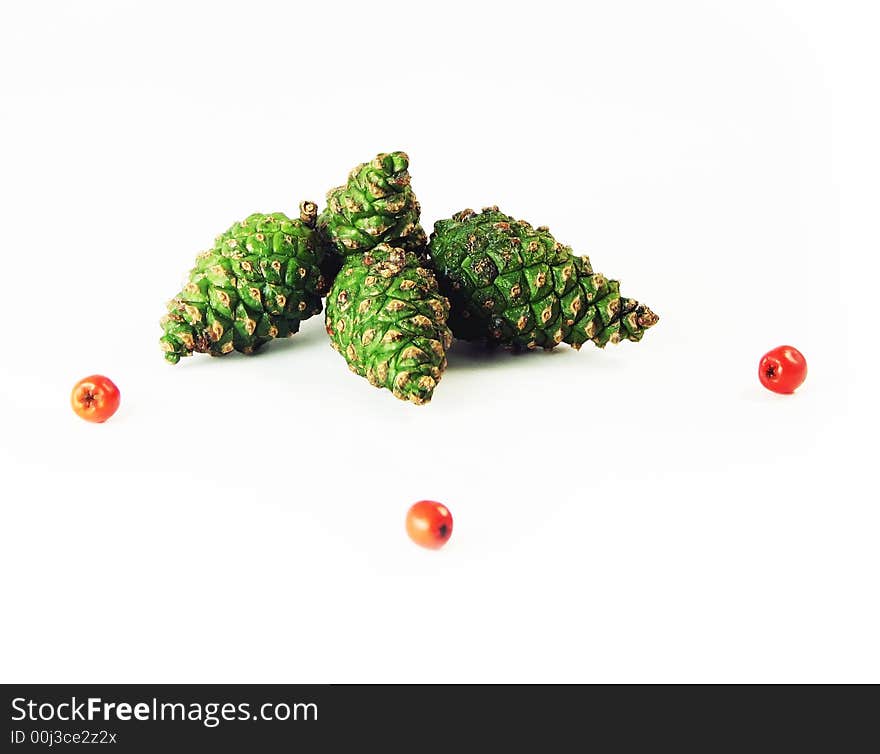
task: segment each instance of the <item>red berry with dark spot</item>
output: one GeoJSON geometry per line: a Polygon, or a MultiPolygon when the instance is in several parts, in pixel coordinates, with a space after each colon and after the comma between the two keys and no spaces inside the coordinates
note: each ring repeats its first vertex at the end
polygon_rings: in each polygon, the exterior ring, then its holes
{"type": "Polygon", "coordinates": [[[407,514],[406,521],[406,530],[411,539],[420,546],[431,549],[438,549],[444,545],[450,537],[452,532],[453,522],[451,514],[445,506],[435,501],[423,500],[412,505],[407,514]]]}
{"type": "Polygon", "coordinates": [[[119,407],[120,401],[120,392],[116,385],[108,378],[102,375],[91,375],[78,382],[74,387],[71,394],[71,405],[76,414],[87,421],[98,423],[102,423],[111,417],[119,407]]]}
{"type": "Polygon", "coordinates": [[[780,346],[770,351],[763,356],[759,365],[759,378],[763,386],[774,392],[785,394],[793,393],[805,380],[807,373],[807,365],[804,356],[795,348],[791,346],[780,346]]]}

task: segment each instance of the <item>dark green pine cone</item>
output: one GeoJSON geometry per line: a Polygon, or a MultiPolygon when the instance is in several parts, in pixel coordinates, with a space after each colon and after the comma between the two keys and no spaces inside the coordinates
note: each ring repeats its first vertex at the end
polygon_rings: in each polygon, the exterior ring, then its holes
{"type": "Polygon", "coordinates": [[[317,206],[311,202],[302,202],[299,219],[291,219],[282,213],[254,214],[234,225],[216,239],[214,248],[199,254],[182,291],[168,303],[168,313],[160,320],[164,332],[160,341],[166,360],[173,364],[195,352],[218,356],[236,350],[249,355],[274,338],[290,336],[298,331],[301,321],[320,313],[325,284],[320,268],[323,252],[316,230],[317,206]]]}
{"type": "Polygon", "coordinates": [[[558,243],[545,226],[534,228],[528,223],[503,214],[497,207],[489,207],[478,214],[469,208],[435,224],[429,250],[439,278],[442,292],[449,297],[452,307],[449,324],[455,337],[466,340],[480,340],[517,349],[552,348],[564,341],[577,350],[588,340],[600,347],[623,340],[640,341],[645,330],[657,323],[658,316],[634,299],[620,297],[619,283],[593,271],[588,257],[574,255],[570,247],[558,243]]]}
{"type": "Polygon", "coordinates": [[[382,244],[363,254],[348,256],[326,300],[326,326],[333,348],[343,355],[352,371],[366,378],[373,386],[390,389],[396,397],[420,405],[429,402],[446,366],[446,350],[451,344],[452,336],[446,325],[449,312],[449,301],[439,293],[436,278],[415,253],[382,244]]]}
{"type": "Polygon", "coordinates": [[[327,195],[327,206],[318,219],[318,228],[329,246],[330,267],[333,267],[333,255],[344,257],[352,254],[361,253],[383,243],[413,251],[422,251],[427,243],[426,234],[419,223],[420,207],[410,185],[409,162],[408,156],[404,152],[380,153],[372,161],[359,165],[351,171],[346,184],[330,190],[327,195]]]}

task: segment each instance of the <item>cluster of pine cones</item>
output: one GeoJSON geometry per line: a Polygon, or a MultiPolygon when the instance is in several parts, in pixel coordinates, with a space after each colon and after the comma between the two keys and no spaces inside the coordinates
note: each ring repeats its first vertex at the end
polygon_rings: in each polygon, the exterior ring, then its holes
{"type": "Polygon", "coordinates": [[[447,364],[446,353],[454,337],[517,349],[552,348],[564,341],[577,349],[588,340],[600,347],[623,340],[638,341],[659,319],[649,308],[619,294],[619,283],[593,271],[589,260],[556,241],[545,226],[534,227],[490,207],[479,213],[467,209],[435,224],[430,241],[419,223],[420,206],[412,190],[406,153],[381,154],[351,171],[346,184],[330,191],[322,214],[313,202],[302,202],[298,219],[280,213],[251,215],[217,237],[213,248],[200,254],[183,290],[169,302],[161,342],[166,360],[173,364],[194,352],[222,355],[231,352],[253,353],[270,340],[297,332],[301,321],[322,312],[321,298],[326,295],[326,328],[334,348],[343,355],[350,369],[377,387],[387,388],[397,397],[420,405],[429,402],[447,364]]]}

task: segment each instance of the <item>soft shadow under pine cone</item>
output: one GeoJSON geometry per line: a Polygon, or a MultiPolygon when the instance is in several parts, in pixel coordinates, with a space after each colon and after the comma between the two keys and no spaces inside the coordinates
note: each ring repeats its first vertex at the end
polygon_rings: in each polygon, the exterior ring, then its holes
{"type": "Polygon", "coordinates": [[[290,349],[306,348],[318,343],[326,344],[327,336],[324,328],[323,315],[312,319],[302,324],[299,332],[288,338],[277,339],[267,345],[257,356],[275,352],[285,352],[290,349]]]}
{"type": "Polygon", "coordinates": [[[502,368],[506,365],[518,364],[523,360],[528,360],[546,358],[557,358],[574,355],[573,352],[566,354],[567,349],[555,349],[551,351],[538,350],[534,351],[524,350],[514,351],[495,346],[489,346],[482,343],[456,340],[447,352],[449,368],[457,370],[468,369],[502,368]]]}

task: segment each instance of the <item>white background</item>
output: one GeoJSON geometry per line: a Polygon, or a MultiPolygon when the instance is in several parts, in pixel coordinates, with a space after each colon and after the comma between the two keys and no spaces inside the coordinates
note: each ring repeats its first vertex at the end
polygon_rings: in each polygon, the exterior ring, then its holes
{"type": "Polygon", "coordinates": [[[506,3],[9,3],[0,12],[0,211],[2,215],[2,502],[0,679],[7,681],[880,681],[879,526],[874,468],[876,295],[870,288],[879,245],[864,232],[877,217],[876,21],[868,3],[545,3],[506,3]],[[415,408],[353,376],[327,343],[321,316],[256,357],[190,358],[171,368],[160,354],[158,319],[198,252],[234,221],[254,211],[294,211],[303,197],[317,201],[357,163],[394,148],[407,150],[425,227],[459,209],[491,204],[550,229],[662,316],[641,344],[515,356],[456,345],[432,405],[415,408]],[[73,382],[96,371],[111,376],[122,389],[123,407],[105,426],[80,422],[67,405],[73,382]],[[794,397],[770,394],[757,383],[757,359],[781,342],[800,347],[810,363],[809,381],[794,397]],[[444,501],[455,516],[454,538],[440,553],[418,549],[404,535],[404,511],[421,497],[444,501]]]}

